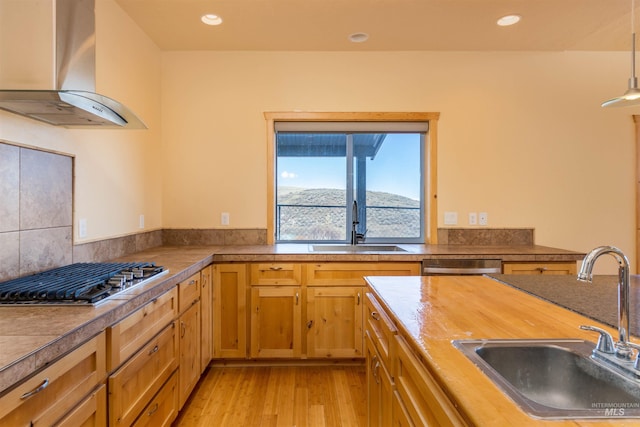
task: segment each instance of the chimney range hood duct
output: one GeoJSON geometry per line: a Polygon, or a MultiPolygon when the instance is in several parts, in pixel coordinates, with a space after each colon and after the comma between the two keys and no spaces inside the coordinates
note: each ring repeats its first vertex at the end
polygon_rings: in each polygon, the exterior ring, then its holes
{"type": "Polygon", "coordinates": [[[0,0],[0,109],[8,111],[53,125],[65,127],[146,129],[146,125],[129,109],[111,98],[95,93],[95,0],[0,0]]]}

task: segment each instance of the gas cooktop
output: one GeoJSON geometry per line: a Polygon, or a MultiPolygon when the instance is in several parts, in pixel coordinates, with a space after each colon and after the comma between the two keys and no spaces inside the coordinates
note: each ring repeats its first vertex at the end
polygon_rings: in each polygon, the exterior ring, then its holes
{"type": "Polygon", "coordinates": [[[159,276],[169,272],[162,267],[148,262],[130,262],[126,263],[76,263],[11,280],[0,283],[0,305],[96,305],[123,291],[139,285],[159,276]]]}

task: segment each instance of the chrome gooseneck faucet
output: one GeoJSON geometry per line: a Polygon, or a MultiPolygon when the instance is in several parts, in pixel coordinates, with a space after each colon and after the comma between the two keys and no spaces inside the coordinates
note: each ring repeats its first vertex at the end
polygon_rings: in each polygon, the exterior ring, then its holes
{"type": "Polygon", "coordinates": [[[633,352],[629,343],[629,291],[630,287],[629,262],[627,258],[621,250],[612,246],[602,246],[594,249],[587,254],[584,259],[580,270],[577,276],[578,280],[583,281],[591,282],[593,277],[592,270],[597,258],[604,254],[610,254],[616,259],[619,265],[618,280],[618,341],[615,345],[615,354],[618,358],[627,359],[631,359],[633,352]]]}

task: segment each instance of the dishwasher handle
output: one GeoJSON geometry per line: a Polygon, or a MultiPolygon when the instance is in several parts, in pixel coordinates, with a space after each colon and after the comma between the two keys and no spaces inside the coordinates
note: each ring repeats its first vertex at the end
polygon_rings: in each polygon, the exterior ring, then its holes
{"type": "Polygon", "coordinates": [[[423,267],[423,275],[472,275],[493,274],[497,274],[501,273],[501,268],[492,267],[482,268],[458,268],[436,267],[423,267]]]}

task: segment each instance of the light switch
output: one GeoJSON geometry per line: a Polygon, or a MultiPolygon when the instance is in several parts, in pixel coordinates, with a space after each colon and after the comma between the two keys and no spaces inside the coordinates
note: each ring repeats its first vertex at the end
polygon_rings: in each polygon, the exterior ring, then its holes
{"type": "Polygon", "coordinates": [[[477,225],[478,221],[477,214],[476,212],[473,212],[469,213],[468,221],[469,225],[477,225]]]}
{"type": "Polygon", "coordinates": [[[230,221],[230,216],[228,212],[224,212],[222,213],[221,214],[221,225],[229,225],[230,221]]]}
{"type": "Polygon", "coordinates": [[[457,212],[445,212],[444,215],[444,224],[447,225],[456,225],[458,221],[457,212]]]}
{"type": "Polygon", "coordinates": [[[87,219],[81,218],[83,219],[79,219],[78,226],[78,234],[79,238],[86,238],[87,236],[87,219]]]}

